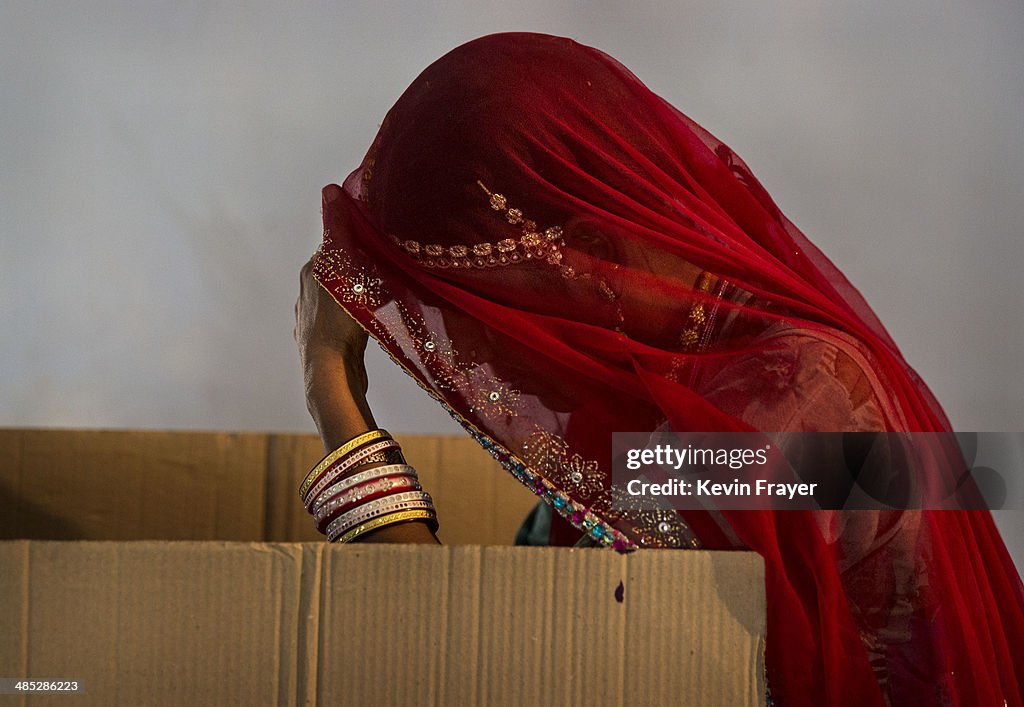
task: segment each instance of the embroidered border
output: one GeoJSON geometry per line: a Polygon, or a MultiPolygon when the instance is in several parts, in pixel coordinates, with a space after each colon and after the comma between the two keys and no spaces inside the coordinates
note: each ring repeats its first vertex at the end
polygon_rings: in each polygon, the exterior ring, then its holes
{"type": "Polygon", "coordinates": [[[481,181],[476,182],[488,196],[491,208],[502,213],[509,224],[520,228],[522,235],[517,238],[508,238],[493,242],[485,242],[468,245],[456,245],[426,244],[413,240],[403,240],[391,234],[390,239],[405,252],[427,267],[436,268],[479,268],[498,267],[526,261],[544,261],[553,265],[560,264],[562,257],[561,248],[564,244],[563,232],[561,226],[552,226],[540,233],[536,222],[527,218],[520,209],[509,207],[505,195],[491,192],[481,181]]]}

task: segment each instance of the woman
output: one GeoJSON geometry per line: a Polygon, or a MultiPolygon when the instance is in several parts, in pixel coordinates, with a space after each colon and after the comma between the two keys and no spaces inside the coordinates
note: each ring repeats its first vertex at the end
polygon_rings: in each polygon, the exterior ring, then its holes
{"type": "MultiPolygon", "coordinates": [[[[362,164],[343,184],[324,189],[324,246],[303,272],[297,328],[310,409],[329,450],[377,424],[365,403],[364,329],[436,400],[561,518],[551,537],[570,544],[582,534],[601,546],[754,549],[765,557],[769,619],[766,658],[772,694],[779,704],[1021,704],[1024,646],[1024,591],[987,512],[661,511],[623,509],[612,502],[610,437],[614,431],[946,431],[950,427],[940,406],[904,360],[868,305],[839,272],[781,213],[741,160],[718,140],[655,95],[612,58],[566,39],[528,33],[487,36],[456,49],[423,71],[390,111],[362,164]]],[[[429,524],[411,521],[382,528],[360,539],[388,542],[437,542],[429,524]]]]}

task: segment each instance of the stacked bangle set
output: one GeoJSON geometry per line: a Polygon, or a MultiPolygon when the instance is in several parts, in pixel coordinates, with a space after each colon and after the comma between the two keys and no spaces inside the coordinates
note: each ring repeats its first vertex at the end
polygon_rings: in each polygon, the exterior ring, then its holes
{"type": "Polygon", "coordinates": [[[427,521],[433,530],[437,529],[436,515],[431,498],[421,487],[414,468],[406,464],[399,445],[385,430],[374,430],[355,437],[327,455],[310,471],[300,487],[300,497],[307,511],[313,516],[316,527],[331,542],[349,542],[377,528],[413,520],[427,521]]]}

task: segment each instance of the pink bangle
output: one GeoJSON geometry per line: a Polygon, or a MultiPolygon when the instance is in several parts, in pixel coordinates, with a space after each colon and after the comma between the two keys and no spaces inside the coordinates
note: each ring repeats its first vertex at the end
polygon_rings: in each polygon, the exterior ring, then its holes
{"type": "Polygon", "coordinates": [[[375,467],[349,475],[323,490],[313,501],[311,513],[315,515],[323,505],[336,495],[356,485],[384,476],[408,476],[417,477],[415,469],[407,464],[390,464],[385,466],[375,467]]]}
{"type": "Polygon", "coordinates": [[[409,491],[420,491],[422,487],[416,478],[408,476],[385,476],[350,488],[339,493],[326,502],[321,507],[314,515],[314,522],[319,532],[323,533],[327,524],[336,517],[379,498],[409,491]]]}
{"type": "Polygon", "coordinates": [[[426,508],[433,509],[432,499],[429,494],[423,491],[410,491],[391,495],[363,504],[331,521],[325,528],[325,532],[329,540],[333,537],[338,537],[348,530],[371,518],[388,513],[409,508],[426,508]]]}
{"type": "Polygon", "coordinates": [[[398,442],[392,439],[385,439],[362,447],[338,459],[325,469],[307,491],[302,500],[308,512],[311,510],[313,499],[327,486],[347,471],[355,468],[370,456],[376,453],[400,449],[398,442]]]}

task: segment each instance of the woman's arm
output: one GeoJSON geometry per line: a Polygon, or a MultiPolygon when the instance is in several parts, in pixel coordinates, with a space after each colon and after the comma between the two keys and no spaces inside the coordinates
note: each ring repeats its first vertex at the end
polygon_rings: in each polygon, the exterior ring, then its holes
{"type": "MultiPolygon", "coordinates": [[[[294,333],[302,365],[307,407],[320,433],[325,449],[330,452],[357,435],[377,427],[365,397],[368,384],[364,362],[367,334],[331,297],[314,278],[311,260],[303,266],[300,275],[300,289],[295,308],[296,322],[294,333]]],[[[361,536],[358,541],[375,542],[438,543],[438,539],[424,522],[407,522],[381,528],[361,536]]],[[[340,195],[340,187],[332,185],[323,190],[325,203],[340,195]]]]}

